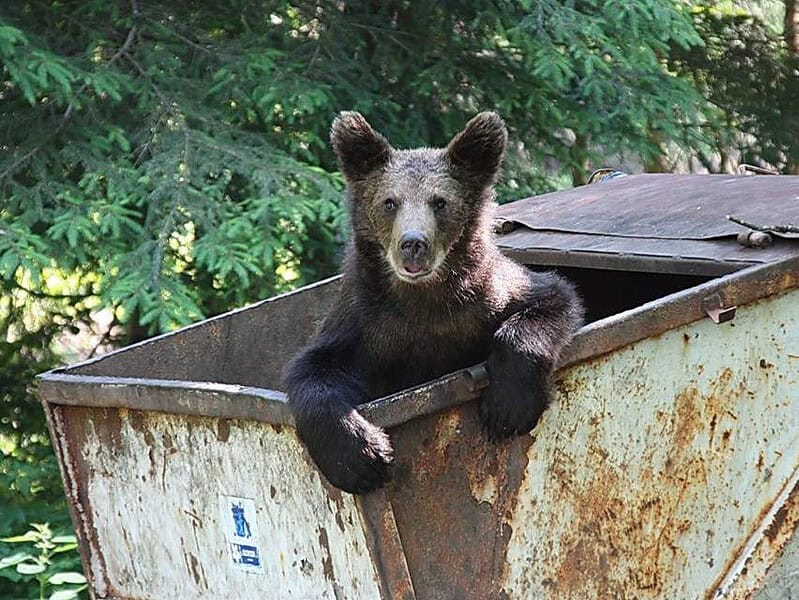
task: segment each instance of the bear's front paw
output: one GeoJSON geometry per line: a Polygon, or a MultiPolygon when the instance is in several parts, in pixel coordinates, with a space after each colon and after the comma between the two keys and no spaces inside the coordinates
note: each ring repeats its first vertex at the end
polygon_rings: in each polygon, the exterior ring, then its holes
{"type": "Polygon", "coordinates": [[[490,379],[490,386],[483,391],[479,404],[479,412],[481,420],[489,438],[495,441],[507,438],[513,435],[527,433],[536,425],[550,399],[548,387],[549,369],[537,362],[521,355],[508,348],[499,346],[493,349],[486,366],[490,379]]]}
{"type": "Polygon", "coordinates": [[[389,467],[393,458],[393,450],[388,435],[380,428],[368,422],[353,408],[352,411],[332,423],[327,423],[322,431],[304,432],[303,439],[314,461],[331,484],[349,493],[360,494],[374,490],[386,484],[390,478],[389,467]]]}

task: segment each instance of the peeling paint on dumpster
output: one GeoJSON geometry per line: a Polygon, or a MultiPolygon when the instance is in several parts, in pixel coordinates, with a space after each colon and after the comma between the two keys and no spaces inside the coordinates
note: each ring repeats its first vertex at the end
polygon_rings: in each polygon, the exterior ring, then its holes
{"type": "Polygon", "coordinates": [[[528,453],[529,465],[517,494],[517,504],[507,523],[512,531],[502,587],[516,597],[693,598],[711,595],[717,582],[723,579],[799,464],[799,370],[787,358],[799,345],[799,293],[794,293],[741,308],[733,323],[720,326],[706,320],[642,341],[613,354],[573,367],[561,383],[560,403],[547,414],[528,453]]]}
{"type": "MultiPolygon", "coordinates": [[[[750,598],[760,589],[770,589],[773,567],[798,540],[799,514],[799,258],[783,264],[758,267],[715,280],[587,326],[578,335],[559,374],[554,403],[531,434],[496,444],[484,438],[474,401],[483,383],[480,368],[454,374],[366,405],[364,413],[389,429],[396,450],[393,480],[384,490],[356,499],[325,484],[297,439],[281,392],[205,381],[201,364],[196,380],[163,380],[168,370],[162,364],[152,380],[123,349],[117,375],[114,355],[90,364],[88,376],[79,366],[43,376],[40,388],[92,592],[96,598],[331,598],[431,599],[750,598]],[[263,559],[252,573],[231,565],[229,522],[224,528],[220,498],[241,508],[236,539],[245,538],[250,518],[259,539],[241,557],[263,559]],[[705,299],[713,295],[738,308],[734,320],[718,325],[704,314],[705,299]]],[[[161,355],[180,362],[183,345],[167,336],[156,340],[161,355]]],[[[263,319],[253,311],[230,314],[243,332],[248,318],[263,319]]],[[[302,314],[302,291],[291,296],[292,314],[302,314]]],[[[271,316],[280,315],[279,300],[263,306],[271,316]]],[[[145,343],[134,349],[149,369],[145,343]]],[[[191,339],[203,341],[204,329],[194,327],[191,339]]],[[[282,342],[285,353],[303,341],[282,342]]],[[[240,349],[225,349],[231,364],[240,349]]],[[[226,324],[215,321],[209,335],[226,324]]],[[[319,302],[319,287],[308,301],[319,302]]]]}
{"type": "Polygon", "coordinates": [[[78,407],[58,407],[72,447],[81,449],[76,461],[82,467],[76,478],[78,496],[89,499],[86,508],[91,516],[91,528],[85,532],[92,539],[100,565],[93,577],[102,572],[104,596],[128,598],[168,598],[175,594],[175,582],[184,582],[184,597],[235,598],[379,598],[377,578],[370,559],[359,514],[352,496],[336,493],[320,481],[317,471],[310,465],[292,429],[249,422],[183,417],[124,409],[96,411],[78,407]],[[220,522],[220,498],[229,496],[252,498],[260,534],[261,568],[258,574],[231,569],[225,524],[220,522]]]}

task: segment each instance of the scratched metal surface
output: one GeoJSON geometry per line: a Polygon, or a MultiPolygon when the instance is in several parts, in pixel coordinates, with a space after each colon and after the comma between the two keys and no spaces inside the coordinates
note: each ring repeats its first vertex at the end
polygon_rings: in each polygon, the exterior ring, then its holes
{"type": "Polygon", "coordinates": [[[370,600],[380,597],[379,580],[368,549],[361,517],[353,497],[328,487],[305,455],[292,429],[255,422],[138,411],[57,406],[50,411],[51,428],[62,441],[60,458],[66,466],[66,488],[77,519],[85,568],[96,598],[208,598],[221,599],[302,598],[359,598],[370,600]],[[249,517],[259,530],[264,570],[258,574],[233,569],[220,519],[219,494],[253,499],[257,512],[249,517]]]}
{"type": "MultiPolygon", "coordinates": [[[[557,400],[533,435],[495,446],[485,441],[477,423],[471,378],[457,375],[368,407],[370,417],[391,426],[397,457],[394,480],[387,491],[357,501],[322,484],[283,414],[275,425],[246,402],[248,390],[169,384],[111,377],[95,379],[64,375],[42,382],[42,391],[86,567],[97,598],[158,598],[178,582],[198,598],[344,597],[421,598],[749,597],[764,584],[799,522],[799,289],[799,270],[793,262],[741,272],[588,326],[578,337],[560,377],[557,400]],[[229,569],[215,514],[218,496],[224,494],[256,498],[260,525],[276,552],[268,554],[267,574],[240,574],[229,569]],[[700,299],[714,292],[739,305],[734,321],[718,326],[702,316],[700,299]],[[180,410],[170,411],[170,393],[180,410]]],[[[283,403],[272,391],[258,396],[265,405],[283,403]]]]}

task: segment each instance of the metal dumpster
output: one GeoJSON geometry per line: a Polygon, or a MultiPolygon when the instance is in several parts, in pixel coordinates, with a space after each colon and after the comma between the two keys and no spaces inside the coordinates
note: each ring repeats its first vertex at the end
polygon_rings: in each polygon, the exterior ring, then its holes
{"type": "Polygon", "coordinates": [[[790,598],[799,594],[799,542],[792,536],[799,521],[799,241],[784,224],[799,222],[799,177],[752,177],[641,175],[520,201],[501,208],[498,239],[504,250],[534,268],[558,267],[579,283],[591,318],[572,343],[558,376],[556,400],[532,434],[494,445],[481,433],[474,400],[486,382],[476,367],[368,404],[362,412],[390,430],[396,454],[393,480],[386,489],[359,498],[337,491],[321,478],[295,435],[279,382],[282,365],[309,338],[340,282],[334,278],[40,377],[40,391],[94,598],[363,598],[367,599],[602,598],[790,598]],[[735,237],[745,229],[725,217],[771,229],[772,244],[766,248],[744,247],[735,237]]]}

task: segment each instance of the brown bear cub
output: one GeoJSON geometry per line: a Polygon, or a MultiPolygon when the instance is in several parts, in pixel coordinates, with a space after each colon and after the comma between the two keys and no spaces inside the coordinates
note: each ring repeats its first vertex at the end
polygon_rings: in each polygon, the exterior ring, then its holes
{"type": "Polygon", "coordinates": [[[502,255],[492,239],[492,217],[495,206],[494,186],[505,150],[508,132],[497,113],[481,112],[443,149],[396,150],[356,112],[343,112],[332,123],[331,141],[347,184],[347,199],[352,231],[339,296],[312,342],[291,361],[284,382],[299,435],[321,471],[333,485],[351,493],[364,493],[387,483],[393,448],[386,433],[360,416],[357,405],[485,360],[491,384],[482,394],[478,410],[489,438],[497,440],[532,430],[549,401],[548,384],[560,353],[582,321],[583,309],[572,285],[553,273],[533,273],[502,255]]]}

